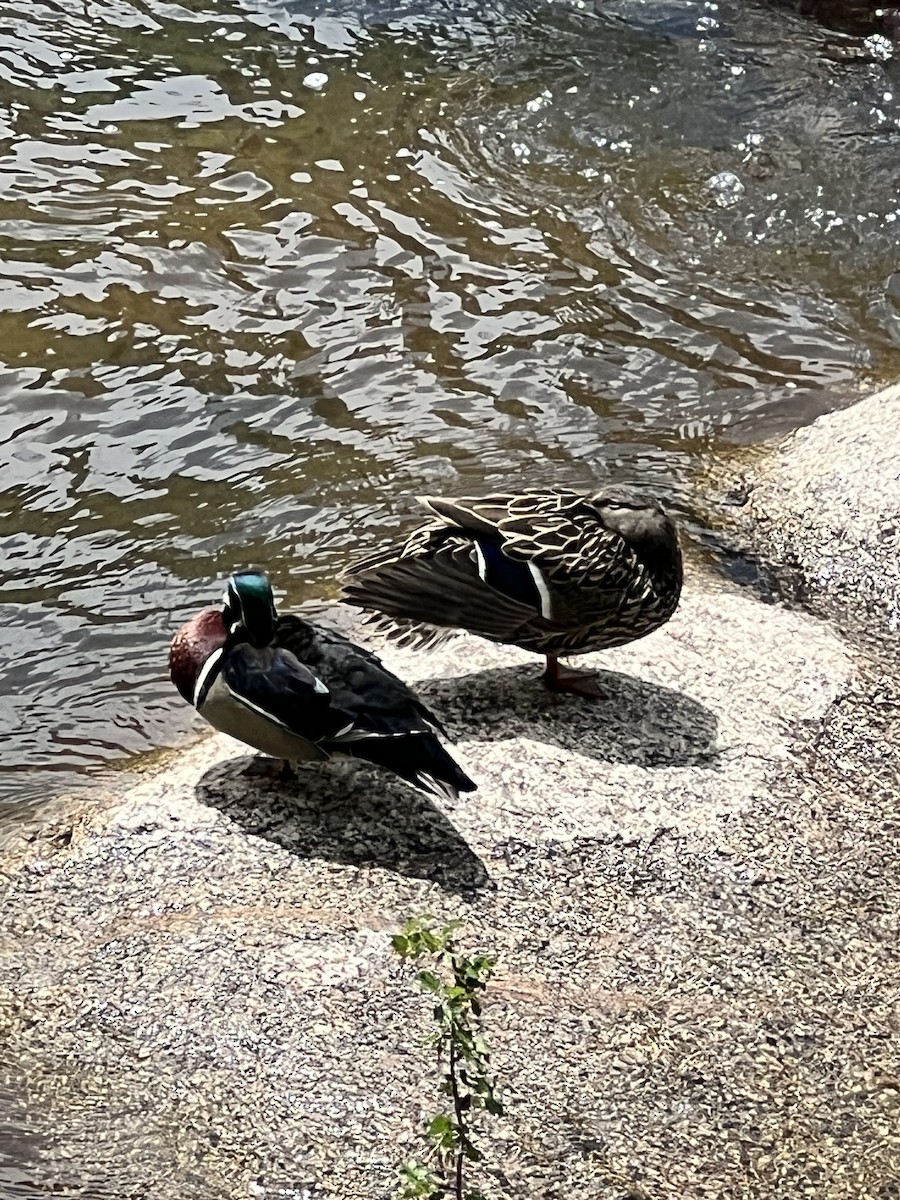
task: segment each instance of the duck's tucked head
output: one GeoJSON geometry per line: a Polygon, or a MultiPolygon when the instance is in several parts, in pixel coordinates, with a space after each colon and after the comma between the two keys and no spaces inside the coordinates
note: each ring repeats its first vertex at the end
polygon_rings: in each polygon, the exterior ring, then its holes
{"type": "Polygon", "coordinates": [[[673,550],[677,545],[677,534],[674,523],[659,503],[651,497],[642,495],[624,487],[609,487],[593,496],[593,502],[600,514],[606,527],[618,534],[638,551],[642,547],[659,551],[666,548],[673,550]]]}
{"type": "Polygon", "coordinates": [[[230,634],[241,632],[257,649],[269,645],[274,638],[277,618],[272,590],[268,577],[263,572],[250,570],[232,574],[229,578],[224,599],[223,620],[230,634]]]}
{"type": "Polygon", "coordinates": [[[225,645],[228,635],[220,608],[205,608],[178,630],[171,644],[169,656],[170,677],[181,695],[189,703],[193,703],[196,684],[207,662],[225,645]]]}

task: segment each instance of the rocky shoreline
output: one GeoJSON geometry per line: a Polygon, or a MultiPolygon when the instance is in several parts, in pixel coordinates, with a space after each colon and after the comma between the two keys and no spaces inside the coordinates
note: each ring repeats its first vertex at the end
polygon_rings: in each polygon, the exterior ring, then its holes
{"type": "Polygon", "coordinates": [[[203,737],[144,778],[124,777],[98,796],[58,805],[1,855],[0,1009],[6,1090],[28,1114],[27,1169],[15,1196],[240,1197],[370,1200],[391,1196],[403,1157],[419,1152],[418,1120],[435,1106],[438,1075],[425,1045],[430,1007],[390,951],[389,934],[416,913],[462,919],[461,940],[498,958],[484,1014],[506,1116],[484,1122],[477,1182],[489,1200],[804,1196],[882,1200],[900,1193],[896,973],[900,879],[896,862],[900,697],[890,659],[899,597],[900,389],[891,389],[799,432],[760,463],[740,510],[741,536],[802,597],[838,623],[731,588],[693,565],[682,607],[667,627],[641,642],[599,657],[609,696],[596,704],[545,693],[529,656],[464,639],[424,655],[384,652],[446,719],[480,791],[444,807],[365,767],[310,768],[289,784],[224,736],[203,737]]]}
{"type": "Polygon", "coordinates": [[[847,638],[869,647],[877,657],[897,662],[900,610],[900,386],[892,386],[840,412],[824,416],[769,454],[737,488],[745,490],[746,504],[736,511],[739,533],[768,570],[778,592],[837,622],[847,638]]]}

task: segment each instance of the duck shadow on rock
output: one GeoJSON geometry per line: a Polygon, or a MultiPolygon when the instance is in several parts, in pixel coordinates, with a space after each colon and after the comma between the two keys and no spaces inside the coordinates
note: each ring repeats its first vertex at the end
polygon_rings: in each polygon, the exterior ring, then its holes
{"type": "Polygon", "coordinates": [[[687,766],[715,768],[718,757],[717,739],[718,721],[713,711],[683,693],[614,671],[595,672],[606,696],[595,700],[549,691],[532,666],[489,669],[462,677],[434,679],[416,685],[418,693],[435,710],[456,738],[496,742],[521,736],[606,762],[630,764],[648,768],[687,766]]]}
{"type": "Polygon", "coordinates": [[[316,858],[353,866],[374,865],[406,876],[435,882],[447,891],[467,896],[491,884],[487,869],[449,819],[431,799],[387,774],[364,764],[346,761],[296,765],[294,779],[282,779],[280,761],[251,755],[214,764],[195,786],[198,802],[220,811],[246,833],[264,838],[302,858],[316,858]]]}

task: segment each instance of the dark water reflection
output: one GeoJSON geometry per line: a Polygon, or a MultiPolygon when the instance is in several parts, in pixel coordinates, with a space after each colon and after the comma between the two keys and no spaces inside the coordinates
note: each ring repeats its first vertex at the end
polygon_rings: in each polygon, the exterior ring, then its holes
{"type": "Polygon", "coordinates": [[[3,552],[0,645],[0,808],[40,799],[81,769],[177,738],[189,720],[163,676],[166,640],[183,616],[218,594],[218,579],[237,563],[267,562],[292,603],[326,592],[348,556],[384,537],[422,491],[557,482],[587,486],[608,473],[645,484],[690,518],[690,472],[710,452],[774,435],[842,402],[866,381],[897,376],[897,118],[893,64],[836,65],[820,54],[821,34],[782,15],[729,5],[604,4],[604,17],[576,4],[176,3],[0,3],[0,545],[3,552]]]}

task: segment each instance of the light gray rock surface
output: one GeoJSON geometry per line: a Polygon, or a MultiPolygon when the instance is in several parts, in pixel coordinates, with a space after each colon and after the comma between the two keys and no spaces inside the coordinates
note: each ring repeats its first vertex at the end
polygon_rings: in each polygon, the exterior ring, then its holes
{"type": "Polygon", "coordinates": [[[774,575],[778,590],[838,619],[842,626],[897,660],[900,637],[900,386],[892,386],[846,409],[824,417],[794,435],[747,473],[748,501],[740,516],[741,531],[774,575]]]}
{"type": "Polygon", "coordinates": [[[506,1115],[483,1124],[484,1160],[472,1180],[490,1200],[796,1200],[887,1200],[900,1195],[900,1068],[898,1062],[900,700],[887,632],[897,611],[895,526],[900,439],[896,390],[817,423],[756,471],[749,512],[757,544],[791,567],[828,609],[880,633],[864,654],[815,617],[718,585],[689,563],[690,586],[672,623],[645,640],[595,659],[607,672],[608,697],[596,704],[544,692],[535,659],[464,638],[424,655],[385,651],[389,666],[415,681],[458,738],[457,754],[480,788],[451,806],[434,803],[382,773],[352,765],[307,768],[293,784],[224,736],[207,736],[145,773],[113,777],[103,793],[56,804],[0,851],[0,1187],[19,1200],[52,1195],[151,1200],[254,1198],[381,1200],[392,1194],[401,1160],[422,1153],[418,1122],[438,1106],[438,1073],[425,1042],[431,1006],[390,952],[388,936],[414,914],[462,918],[461,942],[498,958],[484,1013],[506,1115]]]}
{"type": "Polygon", "coordinates": [[[608,671],[608,699],[595,704],[544,692],[535,659],[463,638],[430,655],[385,654],[446,717],[479,791],[443,808],[377,771],[349,766],[310,768],[289,785],[226,737],[205,736],[158,771],[56,812],[5,852],[0,1021],[9,1069],[4,1086],[28,1112],[36,1192],[146,1198],[279,1197],[372,1200],[390,1195],[400,1160],[419,1151],[417,1121],[436,1107],[437,1071],[425,1045],[430,1005],[390,953],[388,935],[414,913],[463,918],[462,941],[498,956],[484,1017],[507,1116],[485,1124],[478,1182],[488,1198],[889,1197],[900,1180],[897,1070],[895,807],[886,808],[886,761],[847,716],[866,700],[865,667],[818,621],[705,583],[690,590],[672,623],[642,642],[598,658],[608,671]]]}

